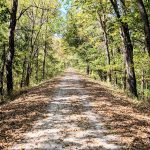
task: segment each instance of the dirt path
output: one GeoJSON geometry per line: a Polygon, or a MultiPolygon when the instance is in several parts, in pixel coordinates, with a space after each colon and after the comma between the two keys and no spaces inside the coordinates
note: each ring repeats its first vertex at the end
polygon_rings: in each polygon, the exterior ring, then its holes
{"type": "MultiPolygon", "coordinates": [[[[43,86],[28,94],[24,99],[29,99],[28,103],[30,103],[31,96],[35,104],[35,96],[40,106],[41,101],[43,101],[43,105],[41,113],[45,112],[45,117],[41,116],[39,121],[39,119],[34,120],[34,125],[26,132],[21,129],[11,131],[15,133],[18,131],[20,136],[22,130],[22,135],[10,147],[5,149],[12,149],[16,150],[23,149],[37,149],[60,150],[73,150],[77,149],[82,150],[102,150],[133,149],[149,149],[149,112],[143,113],[128,102],[123,100],[119,97],[112,95],[110,91],[101,87],[101,85],[89,81],[73,71],[68,71],[64,76],[59,79],[57,79],[58,81],[52,85],[49,83],[43,86]],[[46,89],[55,89],[55,92],[53,94],[46,89]],[[49,92],[49,96],[47,92],[49,92]]],[[[39,115],[39,111],[37,108],[37,115],[33,115],[36,119],[39,115]]],[[[6,104],[2,110],[9,108],[6,104]]],[[[35,113],[34,109],[29,113],[35,113]]],[[[19,102],[22,100],[18,100],[19,102]]]]}
{"type": "Polygon", "coordinates": [[[120,147],[114,144],[111,144],[110,140],[114,140],[118,137],[112,135],[108,136],[103,135],[104,128],[100,116],[95,113],[91,111],[91,105],[87,97],[89,97],[81,84],[82,82],[79,75],[75,75],[75,74],[69,71],[62,79],[62,80],[58,86],[54,95],[53,100],[48,107],[48,112],[49,110],[48,117],[45,119],[41,120],[36,123],[32,131],[26,134],[25,135],[25,140],[21,144],[17,144],[11,148],[14,149],[19,149],[23,148],[28,149],[50,149],[54,150],[54,149],[58,150],[67,149],[99,149],[97,148],[106,149],[117,149],[120,147]]]}

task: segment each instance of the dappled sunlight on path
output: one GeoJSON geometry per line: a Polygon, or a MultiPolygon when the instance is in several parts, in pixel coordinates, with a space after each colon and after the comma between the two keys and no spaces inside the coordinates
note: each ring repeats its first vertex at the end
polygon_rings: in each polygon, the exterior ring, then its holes
{"type": "Polygon", "coordinates": [[[83,79],[78,75],[73,72],[68,72],[62,79],[60,83],[57,87],[52,100],[48,106],[48,110],[47,117],[43,119],[37,121],[33,129],[29,132],[24,134],[24,139],[21,141],[13,145],[10,149],[45,149],[60,150],[65,149],[65,150],[69,149],[74,150],[74,149],[89,150],[94,150],[98,149],[105,150],[111,150],[121,149],[122,145],[116,144],[120,136],[110,134],[106,135],[107,130],[104,126],[103,122],[101,120],[101,116],[96,113],[92,110],[92,102],[89,100],[90,96],[87,91],[86,91],[81,83],[83,79]]]}

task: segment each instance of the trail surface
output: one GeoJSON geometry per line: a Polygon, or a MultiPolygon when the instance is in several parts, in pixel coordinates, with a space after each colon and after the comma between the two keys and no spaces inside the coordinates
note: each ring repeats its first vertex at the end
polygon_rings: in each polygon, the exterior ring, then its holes
{"type": "MultiPolygon", "coordinates": [[[[36,149],[59,150],[107,150],[132,149],[137,148],[147,149],[149,144],[148,132],[149,122],[149,118],[147,112],[142,114],[133,108],[129,107],[129,102],[123,102],[121,99],[114,96],[109,92],[105,89],[101,88],[101,86],[95,83],[85,80],[82,76],[78,74],[74,71],[67,71],[64,76],[60,78],[54,86],[49,87],[52,90],[54,90],[53,94],[51,93],[48,100],[48,93],[47,86],[51,86],[47,82],[45,86],[40,88],[28,94],[24,99],[29,99],[28,104],[33,99],[34,103],[36,103],[35,99],[38,99],[37,103],[43,101],[48,103],[44,104],[45,113],[45,117],[40,117],[40,119],[34,120],[34,124],[29,130],[22,134],[20,140],[17,140],[7,148],[17,150],[22,149],[36,149]]],[[[40,112],[34,112],[34,107],[30,113],[36,113],[40,112]]],[[[33,115],[35,118],[39,117],[39,114],[37,116],[33,115]]],[[[18,130],[20,135],[20,131],[18,130]]]]}
{"type": "Polygon", "coordinates": [[[116,136],[104,136],[103,134],[104,128],[102,124],[100,116],[95,113],[91,111],[91,105],[88,99],[89,95],[87,95],[84,89],[81,84],[82,80],[81,80],[79,75],[75,75],[74,73],[68,72],[62,79],[59,85],[58,85],[52,101],[49,105],[48,108],[49,113],[47,115],[49,116],[45,119],[41,120],[35,125],[33,130],[25,135],[24,143],[19,144],[15,145],[12,149],[19,149],[23,148],[28,149],[50,149],[54,150],[54,149],[58,150],[67,149],[95,149],[99,148],[106,149],[117,149],[119,146],[109,143],[111,140],[115,140],[116,136]]]}

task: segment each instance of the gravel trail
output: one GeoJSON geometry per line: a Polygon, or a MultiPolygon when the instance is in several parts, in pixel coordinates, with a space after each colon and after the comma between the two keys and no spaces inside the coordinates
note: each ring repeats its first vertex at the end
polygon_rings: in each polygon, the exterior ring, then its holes
{"type": "Polygon", "coordinates": [[[56,87],[53,98],[47,108],[48,112],[47,117],[41,120],[38,120],[33,129],[29,132],[24,134],[24,138],[22,141],[15,144],[10,148],[15,150],[20,149],[36,149],[59,150],[97,150],[95,149],[102,150],[115,150],[122,148],[114,142],[120,137],[113,135],[105,135],[104,133],[106,130],[103,124],[99,115],[92,111],[91,104],[89,99],[90,95],[88,95],[82,84],[82,77],[72,71],[68,71],[62,78],[60,83],[56,87]]]}

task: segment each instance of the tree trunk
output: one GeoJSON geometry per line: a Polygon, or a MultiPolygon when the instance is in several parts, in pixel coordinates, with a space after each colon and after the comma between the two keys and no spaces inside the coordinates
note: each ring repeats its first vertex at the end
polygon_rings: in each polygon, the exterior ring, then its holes
{"type": "Polygon", "coordinates": [[[26,55],[24,59],[23,66],[22,77],[20,85],[21,89],[24,85],[25,75],[26,66],[26,62],[27,60],[26,59],[26,55]]]}
{"type": "Polygon", "coordinates": [[[144,76],[144,69],[142,69],[142,73],[141,84],[141,92],[143,98],[144,96],[144,83],[145,85],[144,76]]]}
{"type": "Polygon", "coordinates": [[[138,8],[143,22],[144,26],[145,39],[148,53],[150,57],[150,24],[149,26],[150,23],[149,22],[147,13],[144,5],[143,0],[137,0],[138,8]]]}
{"type": "Polygon", "coordinates": [[[115,84],[118,85],[118,81],[117,74],[115,71],[114,75],[115,73],[115,84]]]}
{"type": "Polygon", "coordinates": [[[0,96],[3,96],[3,84],[4,80],[3,82],[4,75],[5,63],[6,59],[5,52],[6,51],[5,48],[5,43],[3,49],[2,62],[2,68],[0,68],[1,69],[0,72],[0,96]]]}
{"type": "Polygon", "coordinates": [[[39,59],[38,61],[39,55],[39,49],[37,49],[36,60],[36,80],[38,84],[39,80],[39,76],[38,78],[39,70],[39,59]]]}
{"type": "MultiPolygon", "coordinates": [[[[128,86],[130,92],[133,96],[138,97],[137,93],[136,80],[134,68],[133,55],[133,46],[131,42],[129,31],[128,24],[121,21],[121,18],[117,3],[117,1],[115,0],[111,0],[109,1],[113,4],[112,5],[117,17],[120,21],[120,23],[122,34],[124,46],[125,46],[124,53],[126,64],[127,78],[128,84],[129,88],[128,86]]],[[[125,7],[122,8],[125,9],[125,7]]]]}
{"type": "Polygon", "coordinates": [[[27,66],[26,76],[25,81],[25,86],[29,86],[30,82],[31,68],[31,64],[30,59],[27,66]]]}
{"type": "Polygon", "coordinates": [[[97,72],[99,76],[101,81],[103,80],[103,74],[101,69],[97,70],[97,72]]]}
{"type": "Polygon", "coordinates": [[[31,47],[30,55],[28,61],[27,69],[25,81],[25,86],[29,86],[30,84],[30,78],[32,71],[32,62],[35,57],[34,52],[34,48],[36,43],[38,39],[38,37],[40,33],[43,23],[42,20],[43,22],[44,11],[42,8],[42,12],[40,20],[41,25],[40,23],[40,28],[36,35],[35,34],[35,39],[33,39],[34,35],[35,24],[35,20],[34,19],[36,18],[33,18],[34,22],[33,20],[32,29],[31,38],[30,49],[31,47]]]}
{"type": "MultiPolygon", "coordinates": [[[[104,22],[102,19],[101,12],[98,12],[99,20],[101,26],[104,34],[104,38],[106,49],[107,64],[108,65],[110,66],[110,54],[109,50],[108,35],[106,29],[106,19],[104,14],[104,22]]],[[[108,80],[110,83],[112,79],[111,78],[111,70],[109,69],[107,72],[108,80]]]]}
{"type": "Polygon", "coordinates": [[[122,80],[123,84],[123,89],[125,92],[126,88],[126,69],[124,69],[123,74],[122,80]]]}
{"type": "MultiPolygon", "coordinates": [[[[33,53],[34,49],[34,45],[31,45],[31,49],[30,54],[28,61],[26,73],[25,82],[25,86],[29,86],[30,82],[30,77],[32,70],[32,62],[34,58],[33,53]]],[[[32,41],[31,40],[31,42],[32,42],[32,41]]]]}
{"type": "MultiPolygon", "coordinates": [[[[108,37],[108,36],[105,28],[104,32],[104,36],[106,48],[107,64],[110,66],[110,54],[109,50],[108,37]]],[[[109,69],[107,72],[108,80],[110,83],[112,79],[111,78],[111,70],[109,69]]]]}
{"type": "Polygon", "coordinates": [[[91,74],[90,73],[90,68],[89,63],[87,63],[86,72],[87,75],[91,74]]]}
{"type": "Polygon", "coordinates": [[[44,54],[43,64],[43,68],[42,75],[43,73],[42,78],[43,79],[45,79],[45,68],[46,62],[47,50],[47,42],[45,41],[44,54]]]}
{"type": "Polygon", "coordinates": [[[18,0],[13,0],[13,4],[11,12],[10,21],[10,26],[9,41],[9,49],[6,62],[6,68],[7,84],[7,89],[8,95],[12,95],[11,94],[13,90],[13,77],[12,73],[13,61],[15,50],[14,42],[15,32],[16,23],[16,19],[18,4],[18,0]]]}

